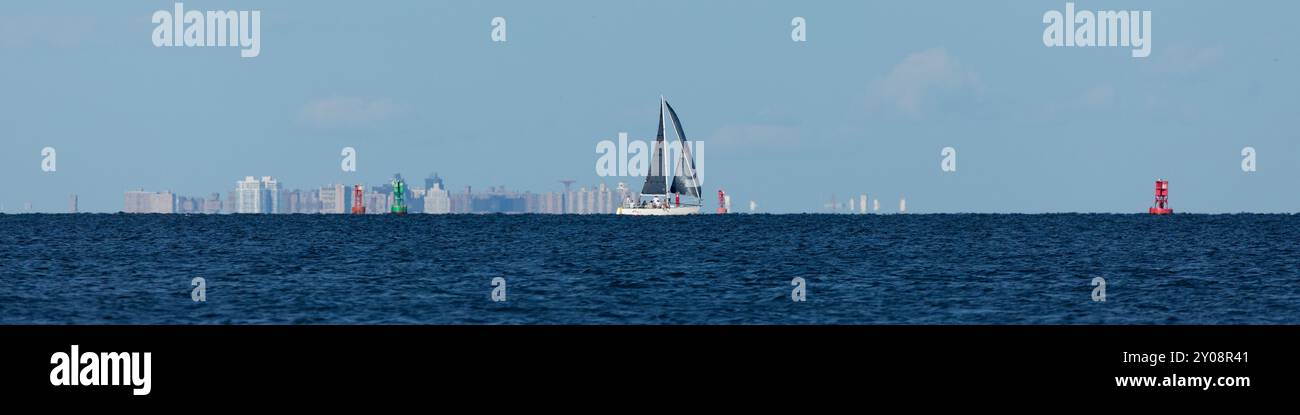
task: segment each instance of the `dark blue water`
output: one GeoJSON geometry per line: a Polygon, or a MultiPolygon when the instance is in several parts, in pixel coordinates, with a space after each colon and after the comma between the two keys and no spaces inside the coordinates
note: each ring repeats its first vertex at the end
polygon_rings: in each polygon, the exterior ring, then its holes
{"type": "Polygon", "coordinates": [[[890,215],[707,215],[673,218],[529,215],[416,215],[404,216],[286,215],[267,216],[84,215],[0,215],[0,324],[135,324],[386,323],[441,324],[482,323],[645,324],[782,323],[1051,324],[1300,324],[1300,215],[890,215]],[[206,303],[191,301],[193,277],[207,279],[206,303]],[[506,302],[491,301],[492,278],[506,278],[506,302]],[[1092,278],[1106,278],[1106,302],[1092,302],[1092,278]],[[791,302],[792,278],[806,280],[806,302],[791,302]]]}

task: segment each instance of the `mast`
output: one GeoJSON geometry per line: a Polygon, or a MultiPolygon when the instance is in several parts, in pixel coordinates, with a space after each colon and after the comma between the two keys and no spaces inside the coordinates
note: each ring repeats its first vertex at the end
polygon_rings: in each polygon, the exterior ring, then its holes
{"type": "Polygon", "coordinates": [[[666,99],[661,95],[661,100],[659,120],[660,122],[656,142],[658,148],[659,158],[659,173],[664,176],[664,184],[665,188],[664,193],[664,205],[667,206],[669,193],[668,188],[671,183],[671,179],[667,174],[668,163],[666,159],[665,125],[664,108],[666,105],[666,99]]]}

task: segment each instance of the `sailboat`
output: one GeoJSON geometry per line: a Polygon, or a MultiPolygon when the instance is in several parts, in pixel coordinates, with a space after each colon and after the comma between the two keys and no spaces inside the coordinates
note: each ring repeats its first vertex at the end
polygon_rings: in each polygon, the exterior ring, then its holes
{"type": "Polygon", "coordinates": [[[652,154],[652,163],[641,192],[635,201],[629,197],[616,211],[617,215],[668,216],[695,214],[699,213],[703,205],[702,191],[686,136],[677,115],[669,103],[661,96],[658,131],[652,154]],[[681,145],[675,173],[671,176],[666,176],[665,143],[665,127],[669,120],[673,123],[674,131],[681,145]],[[669,116],[665,119],[665,108],[669,116]]]}

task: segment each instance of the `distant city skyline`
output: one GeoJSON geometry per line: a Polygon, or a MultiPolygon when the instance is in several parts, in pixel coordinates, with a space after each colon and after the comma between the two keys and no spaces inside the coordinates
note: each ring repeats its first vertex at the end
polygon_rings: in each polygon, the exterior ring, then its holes
{"type": "MultiPolygon", "coordinates": [[[[362,187],[362,201],[366,214],[387,214],[394,201],[391,181],[375,185],[334,183],[317,187],[295,188],[284,186],[273,176],[244,176],[223,198],[221,192],[210,192],[206,197],[181,195],[168,190],[154,191],[141,188],[124,192],[121,213],[253,214],[351,214],[354,203],[354,186],[362,187]]],[[[600,183],[590,186],[576,186],[563,191],[543,192],[509,190],[505,185],[489,186],[475,191],[473,186],[466,185],[459,192],[444,189],[444,179],[436,173],[423,179],[423,184],[406,187],[406,201],[411,213],[532,213],[613,214],[620,200],[635,198],[635,191],[619,189],[600,183]]]]}
{"type": "MultiPolygon", "coordinates": [[[[0,204],[5,212],[67,212],[69,194],[77,194],[80,212],[115,212],[123,208],[123,192],[140,188],[205,198],[217,191],[224,199],[241,177],[272,175],[282,185],[305,190],[330,184],[383,183],[396,172],[445,174],[451,194],[470,184],[555,193],[562,179],[599,184],[597,144],[626,132],[631,140],[653,140],[660,95],[671,100],[690,139],[707,142],[704,195],[725,189],[743,210],[752,201],[765,213],[825,212],[827,200],[867,194],[886,211],[896,210],[904,196],[908,212],[1147,212],[1154,179],[1170,179],[1170,206],[1178,212],[1300,212],[1300,192],[1290,191],[1300,173],[1300,136],[1289,124],[1300,104],[1300,55],[1289,29],[1300,3],[1277,2],[1089,1],[1073,9],[1150,11],[1149,37],[1139,58],[1131,48],[1047,46],[1044,15],[1065,10],[1067,1],[802,2],[785,0],[662,1],[658,2],[400,1],[377,4],[220,1],[185,4],[187,10],[261,10],[257,57],[241,57],[235,48],[156,48],[150,16],[174,2],[21,2],[8,5],[0,23],[0,119],[0,204]],[[356,171],[340,170],[340,150],[356,149],[356,171]],[[508,22],[508,41],[494,42],[492,20],[508,22]],[[46,149],[57,150],[57,169],[45,167],[46,149]],[[806,40],[795,39],[793,21],[805,26],[806,40]]],[[[636,186],[635,176],[606,181],[636,186]]]]}

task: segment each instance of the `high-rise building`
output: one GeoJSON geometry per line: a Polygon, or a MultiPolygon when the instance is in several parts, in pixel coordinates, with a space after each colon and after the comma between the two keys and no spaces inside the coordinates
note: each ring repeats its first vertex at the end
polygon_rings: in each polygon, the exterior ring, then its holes
{"type": "Polygon", "coordinates": [[[558,214],[566,213],[563,210],[565,205],[564,201],[565,195],[564,193],[551,192],[546,194],[546,209],[545,213],[558,214]]]}
{"type": "Polygon", "coordinates": [[[221,205],[222,207],[221,212],[229,214],[238,212],[238,190],[234,190],[228,192],[225,199],[223,200],[221,205]]]}
{"type": "Polygon", "coordinates": [[[253,176],[246,176],[245,179],[237,182],[236,193],[237,201],[235,213],[269,214],[274,213],[283,213],[280,207],[281,192],[277,181],[269,176],[263,176],[260,180],[253,176]]]}
{"type": "Polygon", "coordinates": [[[436,185],[442,189],[446,189],[442,179],[437,173],[433,173],[429,178],[424,179],[424,189],[432,189],[436,185]]]}
{"type": "Polygon", "coordinates": [[[214,192],[209,195],[210,196],[203,201],[203,205],[202,212],[208,214],[216,214],[222,212],[222,201],[219,193],[214,192]]]}
{"type": "Polygon", "coordinates": [[[319,188],[320,213],[344,214],[349,212],[349,198],[352,196],[349,188],[341,184],[333,184],[319,188]]]}
{"type": "Polygon", "coordinates": [[[367,214],[382,214],[389,213],[390,208],[391,192],[387,193],[374,191],[363,194],[367,214]]]}
{"type": "Polygon", "coordinates": [[[176,196],[176,213],[194,213],[198,212],[199,206],[192,197],[181,196],[176,196]]]}
{"type": "Polygon", "coordinates": [[[408,213],[424,213],[424,206],[427,189],[420,187],[412,187],[407,189],[410,196],[405,200],[405,202],[408,208],[408,213]]]}
{"type": "Polygon", "coordinates": [[[238,199],[236,213],[254,214],[261,213],[265,213],[264,208],[265,203],[263,183],[252,176],[247,176],[244,180],[238,181],[236,190],[238,199]]]}
{"type": "Polygon", "coordinates": [[[472,188],[466,185],[464,193],[458,193],[449,195],[451,202],[451,213],[473,213],[472,204],[472,188]]]}
{"type": "MultiPolygon", "coordinates": [[[[632,198],[624,183],[619,189],[612,189],[603,182],[591,188],[581,187],[575,190],[571,187],[562,191],[535,194],[530,192],[514,193],[505,191],[504,186],[490,189],[490,193],[472,196],[475,213],[493,212],[498,210],[480,210],[480,208],[495,209],[499,206],[507,207],[503,212],[518,212],[552,214],[613,214],[625,197],[632,198]],[[494,200],[503,198],[510,199],[510,203],[501,203],[494,200]]],[[[461,195],[453,195],[453,212],[456,204],[455,198],[461,195]]]]}
{"type": "Polygon", "coordinates": [[[597,188],[597,209],[595,213],[608,214],[614,214],[616,207],[619,202],[614,193],[603,181],[597,188]]]}
{"type": "Polygon", "coordinates": [[[289,200],[292,196],[294,190],[286,189],[280,189],[278,192],[278,197],[275,204],[276,207],[274,213],[284,214],[293,213],[289,200]]]}
{"type": "Polygon", "coordinates": [[[424,213],[439,214],[446,214],[451,212],[451,204],[448,192],[442,189],[440,179],[438,182],[434,182],[432,187],[426,190],[424,197],[424,213]]]}
{"type": "Polygon", "coordinates": [[[489,187],[487,192],[478,193],[471,196],[469,202],[469,212],[474,213],[521,213],[525,212],[526,203],[525,196],[509,191],[503,186],[498,186],[494,187],[489,187]]]}
{"type": "Polygon", "coordinates": [[[279,206],[280,195],[278,183],[276,180],[269,176],[263,176],[261,180],[264,191],[265,205],[263,213],[281,213],[279,206]]]}
{"type": "Polygon", "coordinates": [[[68,213],[78,213],[78,198],[76,194],[71,194],[69,198],[69,202],[68,213]]]}
{"type": "Polygon", "coordinates": [[[301,191],[297,188],[292,190],[285,190],[281,201],[282,209],[287,213],[301,213],[302,209],[301,202],[301,191]]]}
{"type": "Polygon", "coordinates": [[[303,202],[304,211],[301,213],[321,213],[322,207],[320,191],[319,189],[313,189],[307,193],[303,202]]]}
{"type": "Polygon", "coordinates": [[[147,192],[142,190],[126,192],[124,198],[124,207],[123,212],[130,213],[176,213],[176,196],[171,192],[147,192]]]}

